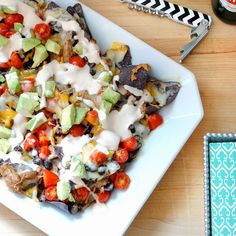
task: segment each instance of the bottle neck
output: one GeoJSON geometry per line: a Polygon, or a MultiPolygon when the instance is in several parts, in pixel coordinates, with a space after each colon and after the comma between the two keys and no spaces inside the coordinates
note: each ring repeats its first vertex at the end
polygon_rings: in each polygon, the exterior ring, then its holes
{"type": "Polygon", "coordinates": [[[225,7],[228,11],[235,12],[236,14],[236,0],[220,0],[221,3],[223,7],[225,7]]]}

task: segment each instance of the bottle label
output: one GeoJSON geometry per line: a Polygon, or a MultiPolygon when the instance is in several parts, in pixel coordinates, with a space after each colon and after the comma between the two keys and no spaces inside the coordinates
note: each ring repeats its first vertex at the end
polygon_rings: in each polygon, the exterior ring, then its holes
{"type": "Polygon", "coordinates": [[[220,2],[224,8],[225,7],[228,11],[235,12],[236,12],[236,0],[220,0],[220,2]]]}

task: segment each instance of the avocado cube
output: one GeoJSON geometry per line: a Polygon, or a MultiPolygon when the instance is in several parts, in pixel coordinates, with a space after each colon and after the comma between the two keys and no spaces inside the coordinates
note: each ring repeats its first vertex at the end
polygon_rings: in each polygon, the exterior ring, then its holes
{"type": "Polygon", "coordinates": [[[12,135],[12,130],[3,126],[0,126],[0,138],[7,139],[11,137],[12,135]]]}
{"type": "Polygon", "coordinates": [[[87,178],[88,176],[87,172],[83,163],[79,163],[73,173],[74,174],[77,176],[79,176],[81,178],[87,178]]]}
{"type": "Polygon", "coordinates": [[[16,109],[17,112],[22,114],[23,115],[28,116],[32,115],[34,111],[39,105],[39,98],[37,93],[28,92],[20,95],[18,103],[16,109]]]}
{"type": "Polygon", "coordinates": [[[68,106],[62,110],[61,124],[62,130],[63,133],[67,133],[69,130],[73,125],[75,121],[76,113],[76,112],[75,108],[73,104],[72,104],[68,106]]]}
{"type": "Polygon", "coordinates": [[[44,114],[45,113],[41,112],[39,113],[26,123],[25,129],[26,128],[28,130],[32,131],[37,128],[43,124],[47,121],[47,119],[44,114]]]}
{"type": "Polygon", "coordinates": [[[103,82],[110,83],[110,82],[112,78],[112,73],[108,71],[104,71],[98,76],[98,80],[103,82]]]}
{"type": "Polygon", "coordinates": [[[2,11],[7,14],[12,14],[17,13],[16,9],[14,9],[8,6],[4,5],[2,7],[2,11]]]}
{"type": "Polygon", "coordinates": [[[49,56],[47,51],[45,47],[46,46],[44,46],[41,44],[35,47],[35,51],[33,59],[34,64],[33,62],[32,68],[36,68],[37,67],[49,56]]]}
{"type": "Polygon", "coordinates": [[[103,92],[102,97],[102,99],[107,101],[113,104],[113,105],[117,103],[118,102],[120,98],[120,94],[118,92],[114,91],[109,87],[103,92]]]}
{"type": "Polygon", "coordinates": [[[15,23],[14,24],[14,30],[17,32],[21,32],[24,26],[23,25],[23,24],[17,22],[15,23]]]}
{"type": "Polygon", "coordinates": [[[69,183],[70,182],[60,181],[57,184],[57,195],[60,201],[63,201],[67,199],[70,195],[71,189],[71,187],[69,183]]]}
{"type": "Polygon", "coordinates": [[[105,100],[102,100],[100,107],[100,109],[106,113],[107,115],[109,113],[113,105],[113,104],[105,100]]]}
{"type": "Polygon", "coordinates": [[[80,124],[84,119],[87,113],[90,109],[87,107],[76,107],[76,115],[74,124],[80,124]]]}
{"type": "Polygon", "coordinates": [[[52,40],[48,39],[46,44],[45,45],[45,46],[47,50],[48,51],[53,53],[58,54],[60,53],[61,47],[59,44],[52,40]]]}
{"type": "Polygon", "coordinates": [[[10,73],[16,72],[18,77],[20,76],[20,70],[16,69],[18,68],[12,67],[11,68],[9,72],[10,73]]]}
{"type": "Polygon", "coordinates": [[[8,140],[4,139],[0,139],[0,152],[2,152],[6,154],[9,150],[11,146],[10,142],[8,140]]]}
{"type": "Polygon", "coordinates": [[[0,74],[0,83],[4,83],[6,80],[4,76],[0,74]]]}
{"type": "Polygon", "coordinates": [[[81,55],[83,53],[83,49],[81,45],[78,43],[73,47],[73,52],[74,52],[79,55],[81,55]]]}
{"type": "Polygon", "coordinates": [[[27,52],[39,45],[41,44],[41,41],[39,39],[33,38],[24,38],[22,41],[22,47],[25,53],[26,52],[27,52]]]}
{"type": "Polygon", "coordinates": [[[55,81],[47,81],[45,87],[44,95],[47,97],[53,97],[55,93],[56,85],[55,81]]]}
{"type": "Polygon", "coordinates": [[[9,43],[9,39],[1,35],[0,36],[0,47],[3,47],[9,43]]]}
{"type": "Polygon", "coordinates": [[[17,76],[17,72],[11,72],[13,73],[9,73],[6,75],[6,79],[9,91],[13,94],[15,94],[21,91],[21,88],[18,75],[17,76]]]}

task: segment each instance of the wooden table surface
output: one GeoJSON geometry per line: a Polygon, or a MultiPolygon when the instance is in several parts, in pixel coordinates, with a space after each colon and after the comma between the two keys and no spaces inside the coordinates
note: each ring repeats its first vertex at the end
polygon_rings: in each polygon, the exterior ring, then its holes
{"type": "MultiPolygon", "coordinates": [[[[209,35],[204,40],[194,51],[190,57],[185,61],[184,65],[193,72],[196,76],[202,98],[205,114],[204,119],[195,131],[180,153],[132,224],[127,232],[128,236],[155,235],[172,236],[170,235],[193,236],[198,236],[203,235],[204,230],[203,181],[203,135],[208,132],[232,132],[236,133],[236,26],[231,26],[224,24],[217,19],[212,12],[210,0],[200,0],[196,1],[182,0],[175,0],[175,3],[182,5],[208,13],[213,16],[214,23],[209,35]]],[[[120,4],[117,0],[83,0],[83,2],[109,19],[127,30],[170,57],[177,61],[179,56],[179,48],[188,42],[190,30],[189,28],[172,22],[167,19],[163,19],[128,10],[125,5],[120,4]]],[[[21,236],[43,236],[45,234],[4,207],[0,204],[0,235],[21,236]]]]}

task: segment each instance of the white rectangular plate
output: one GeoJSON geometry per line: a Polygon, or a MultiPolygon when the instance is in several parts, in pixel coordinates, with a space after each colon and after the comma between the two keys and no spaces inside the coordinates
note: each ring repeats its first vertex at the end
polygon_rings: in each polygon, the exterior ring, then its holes
{"type": "MultiPolygon", "coordinates": [[[[69,215],[48,205],[42,205],[24,197],[22,197],[9,191],[0,180],[0,202],[46,233],[53,236],[77,235],[78,234],[111,236],[122,235],[127,229],[156,186],[183,146],[203,117],[203,109],[196,81],[194,76],[191,72],[129,33],[84,5],[84,10],[87,21],[93,35],[103,51],[111,46],[111,41],[120,41],[130,46],[134,64],[143,63],[149,63],[152,67],[152,72],[157,78],[168,81],[172,79],[180,81],[182,85],[181,90],[176,100],[170,105],[162,110],[165,122],[163,126],[151,134],[145,141],[145,143],[136,160],[132,162],[128,169],[128,173],[132,181],[128,190],[124,192],[116,191],[113,193],[111,199],[106,206],[97,206],[87,209],[84,213],[74,216],[69,215]]],[[[56,0],[54,1],[63,7],[75,4],[76,0],[56,0]]]]}

